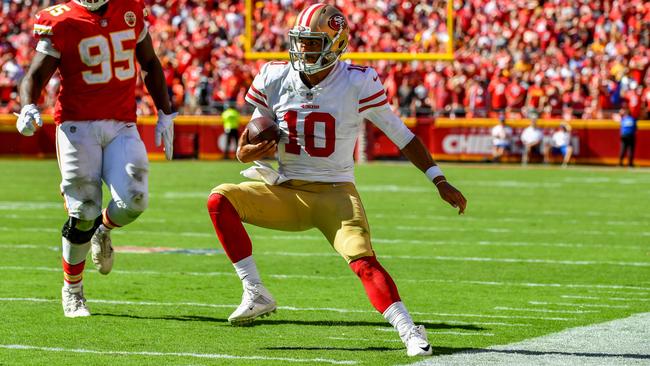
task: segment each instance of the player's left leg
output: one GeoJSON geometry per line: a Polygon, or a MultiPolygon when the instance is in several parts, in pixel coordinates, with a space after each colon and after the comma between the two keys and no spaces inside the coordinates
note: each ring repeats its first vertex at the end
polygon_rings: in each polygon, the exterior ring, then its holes
{"type": "Polygon", "coordinates": [[[334,186],[327,192],[322,192],[321,206],[317,210],[316,224],[334,247],[348,262],[351,268],[360,279],[371,303],[398,332],[407,349],[407,354],[411,356],[424,355],[432,355],[432,349],[428,341],[424,327],[415,325],[408,311],[402,302],[395,284],[389,273],[378,262],[371,245],[369,227],[364,209],[360,198],[352,182],[334,186]]]}
{"type": "Polygon", "coordinates": [[[107,133],[113,134],[114,138],[105,146],[103,154],[102,176],[110,191],[112,198],[107,207],[102,212],[102,223],[91,240],[93,261],[101,274],[107,274],[111,271],[113,264],[113,250],[109,232],[114,228],[124,226],[134,221],[148,206],[148,178],[149,164],[145,146],[140,137],[134,123],[101,122],[106,124],[107,133]]]}
{"type": "Polygon", "coordinates": [[[83,293],[83,283],[82,278],[87,254],[90,248],[90,240],[99,222],[102,198],[101,181],[101,145],[97,138],[98,134],[93,125],[88,123],[65,122],[57,127],[57,156],[62,178],[61,189],[65,202],[65,206],[69,217],[62,228],[62,263],[64,274],[64,283],[62,289],[62,304],[65,317],[81,317],[90,315],[83,293]]]}

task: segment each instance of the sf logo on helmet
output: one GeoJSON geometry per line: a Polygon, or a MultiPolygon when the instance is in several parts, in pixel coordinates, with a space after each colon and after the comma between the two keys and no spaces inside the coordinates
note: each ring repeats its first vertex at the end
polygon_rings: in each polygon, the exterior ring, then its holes
{"type": "Polygon", "coordinates": [[[334,30],[339,30],[344,27],[345,23],[345,20],[343,16],[339,14],[338,14],[331,16],[328,22],[328,26],[334,30]]]}

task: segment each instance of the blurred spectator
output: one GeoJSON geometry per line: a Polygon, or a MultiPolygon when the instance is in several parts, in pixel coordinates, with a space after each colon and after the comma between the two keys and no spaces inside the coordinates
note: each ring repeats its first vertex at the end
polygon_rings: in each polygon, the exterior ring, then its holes
{"type": "Polygon", "coordinates": [[[620,119],[620,126],[621,146],[619,160],[619,164],[621,167],[627,154],[628,159],[628,166],[632,167],[634,164],[634,157],[637,123],[637,119],[632,114],[630,109],[625,105],[620,111],[620,112],[616,119],[620,119]]]}
{"type": "Polygon", "coordinates": [[[236,108],[232,105],[226,104],[225,109],[221,115],[226,139],[224,151],[224,159],[229,159],[229,154],[231,150],[232,146],[234,151],[238,144],[239,134],[239,127],[241,118],[240,114],[236,108]],[[233,144],[231,146],[231,141],[233,144]]]}
{"type": "Polygon", "coordinates": [[[511,127],[506,125],[505,114],[501,113],[499,116],[499,124],[495,126],[491,129],[491,133],[493,146],[492,162],[498,162],[502,157],[505,153],[511,150],[512,139],[513,131],[511,127]]]}
{"type": "Polygon", "coordinates": [[[541,145],[543,138],[543,131],[537,127],[537,115],[533,114],[530,118],[531,122],[522,132],[520,136],[521,141],[523,146],[522,155],[522,164],[526,166],[530,158],[530,155],[534,153],[541,156],[541,145]]]}
{"type": "Polygon", "coordinates": [[[570,132],[571,128],[569,124],[565,122],[563,122],[552,135],[550,143],[545,145],[544,159],[545,163],[550,162],[551,155],[561,155],[563,158],[562,166],[566,167],[570,161],[573,152],[573,148],[571,144],[571,134],[570,132]]]}
{"type": "MultiPolygon", "coordinates": [[[[540,1],[536,0],[455,0],[453,4],[455,13],[454,38],[455,58],[453,62],[403,62],[385,61],[367,62],[376,68],[385,82],[389,97],[405,116],[435,114],[441,115],[494,116],[505,109],[509,118],[515,118],[533,110],[547,118],[560,118],[568,112],[576,118],[609,118],[626,100],[635,119],[646,118],[650,105],[650,2],[642,0],[611,0],[605,1],[571,0],[540,1]]],[[[154,44],[163,64],[171,95],[177,109],[186,114],[214,113],[226,102],[243,103],[243,93],[264,61],[244,60],[244,24],[245,4],[243,0],[206,1],[201,0],[145,0],[151,11],[148,19],[154,44]]],[[[448,36],[446,25],[446,0],[376,0],[360,1],[332,0],[348,17],[352,31],[349,51],[415,53],[446,51],[448,36]]],[[[17,84],[34,50],[34,41],[31,32],[36,9],[62,2],[51,0],[3,0],[0,14],[0,112],[9,112],[15,109],[17,84]]],[[[296,12],[316,0],[255,0],[252,16],[253,51],[285,51],[287,47],[287,30],[296,12]]],[[[154,109],[141,86],[138,101],[138,114],[150,114],[154,109]]],[[[43,102],[47,110],[55,99],[56,84],[48,90],[43,102]]]]}

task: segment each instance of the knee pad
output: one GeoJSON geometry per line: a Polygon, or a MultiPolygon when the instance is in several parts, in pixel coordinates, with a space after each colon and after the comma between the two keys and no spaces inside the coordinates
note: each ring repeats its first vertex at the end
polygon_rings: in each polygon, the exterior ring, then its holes
{"type": "Polygon", "coordinates": [[[100,215],[93,221],[86,221],[71,217],[64,223],[62,230],[62,236],[66,238],[71,244],[84,244],[89,242],[98,226],[102,223],[102,216],[100,215]]]}

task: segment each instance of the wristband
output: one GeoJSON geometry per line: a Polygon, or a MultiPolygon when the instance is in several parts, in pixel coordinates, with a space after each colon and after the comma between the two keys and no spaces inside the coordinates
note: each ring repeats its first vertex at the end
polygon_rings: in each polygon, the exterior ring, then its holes
{"type": "Polygon", "coordinates": [[[439,176],[443,176],[444,175],[442,171],[439,166],[435,165],[433,165],[433,166],[426,170],[425,174],[429,180],[429,181],[433,181],[433,179],[439,176]]]}
{"type": "Polygon", "coordinates": [[[436,188],[440,183],[447,182],[445,179],[443,179],[439,180],[439,181],[435,183],[436,188]]]}

